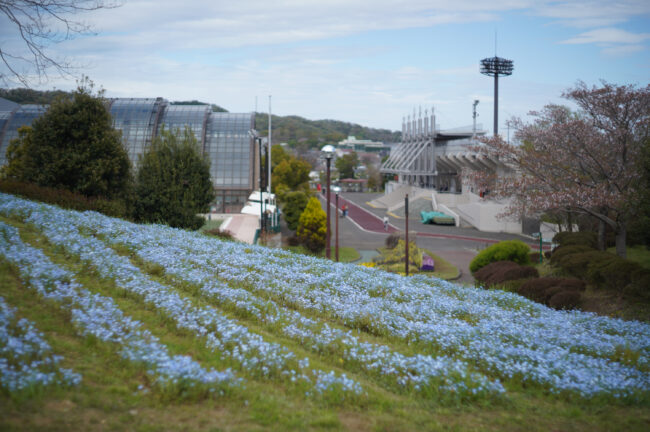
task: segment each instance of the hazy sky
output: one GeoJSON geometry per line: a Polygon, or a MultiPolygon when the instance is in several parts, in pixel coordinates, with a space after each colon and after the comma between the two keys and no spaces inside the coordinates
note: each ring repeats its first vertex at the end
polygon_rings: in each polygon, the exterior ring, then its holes
{"type": "MultiPolygon", "coordinates": [[[[423,110],[434,105],[442,129],[472,124],[472,100],[479,99],[479,123],[492,130],[493,79],[479,74],[480,59],[495,56],[495,31],[498,39],[496,55],[514,60],[514,75],[500,80],[500,132],[505,133],[504,121],[512,115],[521,116],[546,104],[562,102],[561,93],[579,80],[596,85],[600,79],[619,84],[632,83],[647,85],[650,79],[650,0],[541,1],[515,0],[492,1],[478,0],[343,0],[224,0],[203,1],[125,0],[120,8],[92,12],[83,18],[92,25],[96,33],[52,46],[52,51],[84,66],[80,71],[105,88],[110,97],[163,97],[170,100],[198,100],[218,104],[233,112],[253,111],[257,95],[259,112],[268,110],[268,95],[272,95],[273,114],[298,115],[311,119],[336,119],[378,128],[401,129],[402,118],[421,105],[423,110]]],[[[41,88],[73,89],[75,80],[53,79],[41,88]]],[[[0,21],[2,44],[11,44],[17,37],[0,21]]]]}

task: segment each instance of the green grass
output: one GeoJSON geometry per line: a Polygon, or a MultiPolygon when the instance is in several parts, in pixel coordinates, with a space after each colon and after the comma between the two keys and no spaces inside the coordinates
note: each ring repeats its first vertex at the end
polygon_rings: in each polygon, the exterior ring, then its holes
{"type": "MultiPolygon", "coordinates": [[[[627,247],[626,253],[629,260],[637,262],[645,268],[650,270],[650,251],[647,247],[640,245],[636,245],[638,246],[627,247]]],[[[611,253],[616,254],[616,247],[610,248],[606,250],[611,253]]]]}
{"type": "MultiPolygon", "coordinates": [[[[458,268],[446,260],[429,250],[419,248],[420,252],[428,254],[434,261],[434,272],[426,271],[421,271],[411,264],[409,270],[409,274],[421,274],[428,275],[447,280],[452,280],[458,277],[460,275],[458,268]]],[[[405,273],[405,266],[403,262],[401,263],[396,263],[384,265],[385,264],[377,264],[376,267],[392,272],[401,274],[405,273]]],[[[377,251],[382,255],[389,250],[385,248],[381,248],[377,251]]]]}
{"type": "MultiPolygon", "coordinates": [[[[354,248],[345,246],[347,247],[339,247],[339,262],[343,262],[347,263],[356,261],[360,259],[360,255],[358,251],[354,248]]],[[[325,250],[318,254],[314,254],[307,250],[304,246],[300,245],[301,246],[287,246],[283,248],[291,252],[321,257],[325,257],[325,250]]],[[[331,259],[334,260],[335,258],[335,248],[333,245],[331,248],[331,259]]]]}
{"type": "MultiPolygon", "coordinates": [[[[646,407],[617,405],[607,406],[550,396],[542,392],[513,387],[506,400],[489,400],[478,403],[443,404],[416,395],[385,390],[376,379],[355,369],[345,369],[346,374],[361,383],[369,394],[366,402],[354,404],[331,404],[323,400],[308,398],[281,380],[261,379],[238,370],[246,379],[245,386],[227,392],[225,396],[213,398],[196,395],[184,398],[154,391],[144,394],[137,391],[139,385],[149,386],[150,382],[143,368],[123,361],[114,347],[80,335],[71,322],[71,316],[54,303],[40,298],[20,278],[17,269],[0,259],[0,295],[17,310],[18,316],[31,320],[44,335],[55,353],[63,356],[62,365],[83,374],[83,382],[78,388],[53,388],[27,399],[15,399],[0,391],[0,430],[84,431],[88,430],[179,431],[189,430],[206,431],[466,431],[573,430],[578,431],[647,430],[650,414],[646,407]]],[[[204,366],[219,368],[234,364],[219,358],[198,339],[178,329],[162,314],[147,306],[137,296],[127,295],[111,281],[100,278],[93,269],[59,248],[52,247],[39,232],[22,223],[0,219],[19,228],[24,241],[43,250],[55,263],[75,273],[79,282],[89,291],[112,297],[126,314],[138,320],[174,353],[190,355],[204,366]]],[[[180,284],[150,263],[132,259],[133,263],[195,304],[212,305],[268,340],[284,344],[301,357],[308,357],[314,366],[342,371],[335,354],[315,354],[298,343],[284,338],[269,324],[260,323],[198,293],[189,285],[180,284]]],[[[362,333],[357,334],[364,341],[383,343],[400,352],[418,352],[420,348],[382,336],[362,333]]],[[[122,255],[130,256],[127,249],[117,247],[122,255]]],[[[431,253],[438,267],[443,260],[431,253]]],[[[333,320],[327,323],[336,327],[340,324],[333,320]]]]}
{"type": "Polygon", "coordinates": [[[206,220],[205,224],[198,230],[201,232],[219,228],[224,221],[225,220],[206,220]]]}

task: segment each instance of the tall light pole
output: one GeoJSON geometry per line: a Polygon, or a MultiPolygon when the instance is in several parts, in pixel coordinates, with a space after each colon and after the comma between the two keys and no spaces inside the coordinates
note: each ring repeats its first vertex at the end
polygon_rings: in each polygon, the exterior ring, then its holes
{"type": "Polygon", "coordinates": [[[262,138],[254,128],[249,131],[249,136],[254,142],[257,141],[259,150],[259,168],[260,166],[259,175],[260,201],[260,237],[262,236],[264,229],[264,212],[263,207],[264,203],[263,190],[263,176],[264,170],[262,158],[262,138]]]}
{"type": "Polygon", "coordinates": [[[513,70],[513,61],[495,56],[495,57],[482,59],[480,72],[485,75],[494,77],[494,136],[498,136],[498,76],[508,76],[512,74],[513,70]]]}
{"type": "Polygon", "coordinates": [[[332,145],[325,145],[321,150],[321,154],[326,160],[326,197],[327,205],[326,232],[326,258],[331,260],[330,223],[330,206],[330,172],[331,160],[334,154],[335,150],[332,145]]]}
{"type": "Polygon", "coordinates": [[[335,204],[336,210],[335,215],[336,219],[335,228],[335,261],[339,263],[339,218],[338,214],[339,210],[339,196],[340,188],[337,186],[335,190],[335,204]]]}

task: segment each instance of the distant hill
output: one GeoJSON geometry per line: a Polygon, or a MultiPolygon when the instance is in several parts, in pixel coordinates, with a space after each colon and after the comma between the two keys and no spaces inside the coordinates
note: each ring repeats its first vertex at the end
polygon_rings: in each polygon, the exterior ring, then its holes
{"type": "Polygon", "coordinates": [[[50,104],[58,97],[68,95],[71,93],[60,90],[42,91],[25,88],[6,89],[0,88],[0,97],[1,97],[19,104],[41,104],[45,105],[50,104]]]}
{"type": "MultiPolygon", "coordinates": [[[[272,138],[274,143],[286,142],[293,145],[303,142],[310,147],[316,147],[327,142],[331,143],[340,141],[350,136],[354,136],[358,139],[367,139],[385,142],[399,142],[401,138],[401,132],[366,127],[356,124],[334,120],[310,120],[297,116],[278,116],[272,115],[272,138]]],[[[268,128],[268,114],[257,113],[255,117],[255,126],[261,135],[266,135],[268,128]]]]}
{"type": "MultiPolygon", "coordinates": [[[[272,115],[273,143],[287,142],[292,145],[296,145],[300,143],[309,147],[317,147],[325,143],[334,143],[353,135],[359,139],[367,139],[385,142],[399,142],[402,133],[385,129],[368,128],[357,124],[333,120],[309,120],[299,116],[278,116],[272,115]]],[[[0,97],[7,99],[20,104],[50,104],[58,97],[71,94],[62,90],[42,91],[22,88],[14,89],[0,89],[0,97]]],[[[255,126],[261,135],[265,135],[268,128],[268,115],[258,112],[255,117],[255,126]]],[[[224,108],[215,104],[210,104],[196,100],[189,101],[171,101],[172,105],[188,105],[192,104],[211,105],[213,112],[229,112],[224,108]]]]}

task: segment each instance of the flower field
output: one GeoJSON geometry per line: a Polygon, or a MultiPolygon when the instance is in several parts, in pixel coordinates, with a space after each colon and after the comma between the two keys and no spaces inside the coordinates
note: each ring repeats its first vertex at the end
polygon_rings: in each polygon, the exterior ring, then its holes
{"type": "Polygon", "coordinates": [[[650,420],[647,410],[650,392],[650,325],[602,317],[576,311],[558,312],[509,293],[468,288],[425,276],[407,278],[371,268],[331,262],[283,251],[223,241],[195,233],[154,225],[139,225],[91,212],[79,213],[0,194],[0,262],[4,276],[0,293],[0,389],[7,404],[1,418],[14,417],[16,426],[32,424],[28,412],[40,403],[47,407],[57,400],[70,400],[78,417],[62,416],[53,408],[43,420],[73,421],[69,425],[83,430],[91,410],[99,422],[143,427],[157,424],[164,429],[360,429],[433,430],[449,424],[468,429],[517,429],[525,417],[533,430],[591,425],[598,429],[625,421],[628,429],[643,428],[650,420]],[[189,403],[197,413],[188,422],[162,419],[189,403]],[[602,413],[603,406],[613,406],[612,412],[602,413]],[[226,411],[223,417],[205,414],[226,411]],[[112,408],[122,415],[109,417],[112,408]]]}

